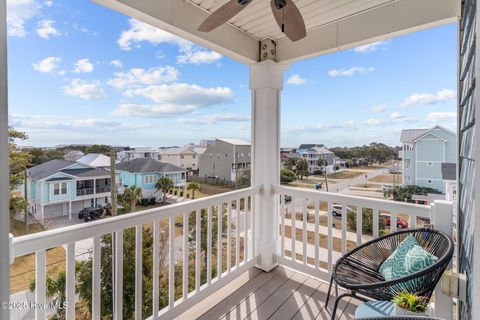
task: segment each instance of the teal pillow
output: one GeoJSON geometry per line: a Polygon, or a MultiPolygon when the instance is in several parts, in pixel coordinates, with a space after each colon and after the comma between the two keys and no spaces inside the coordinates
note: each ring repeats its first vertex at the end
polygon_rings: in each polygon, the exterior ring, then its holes
{"type": "Polygon", "coordinates": [[[379,269],[379,273],[383,275],[384,279],[388,281],[401,277],[404,275],[408,274],[408,268],[406,264],[406,255],[415,245],[419,245],[415,237],[409,234],[400,244],[396,250],[382,263],[379,269]]]}

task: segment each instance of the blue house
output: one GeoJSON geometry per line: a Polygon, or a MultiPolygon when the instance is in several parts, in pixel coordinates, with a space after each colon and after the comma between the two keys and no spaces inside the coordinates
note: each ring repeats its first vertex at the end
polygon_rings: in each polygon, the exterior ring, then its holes
{"type": "Polygon", "coordinates": [[[440,126],[436,126],[430,129],[414,129],[402,130],[401,137],[403,156],[402,165],[403,185],[417,185],[437,189],[442,192],[445,192],[445,181],[442,175],[442,164],[456,164],[456,153],[457,139],[455,133],[440,126]]]}
{"type": "Polygon", "coordinates": [[[104,205],[110,202],[111,181],[110,176],[110,171],[103,169],[72,161],[60,160],[52,160],[45,163],[33,167],[28,170],[27,188],[27,196],[29,203],[29,212],[43,223],[45,219],[68,215],[71,217],[71,213],[77,213],[85,207],[92,207],[99,204],[104,205]]]}
{"type": "Polygon", "coordinates": [[[116,171],[120,185],[126,187],[135,186],[141,188],[143,197],[148,198],[154,197],[157,198],[161,195],[156,192],[155,185],[158,180],[163,177],[169,177],[173,182],[175,187],[181,187],[185,186],[186,180],[186,169],[168,163],[164,163],[153,159],[145,158],[140,158],[129,161],[119,162],[116,167],[116,171]]]}

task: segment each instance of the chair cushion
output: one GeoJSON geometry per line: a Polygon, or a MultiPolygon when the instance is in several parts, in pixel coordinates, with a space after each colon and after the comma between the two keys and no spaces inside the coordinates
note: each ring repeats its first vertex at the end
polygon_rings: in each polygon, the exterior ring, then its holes
{"type": "Polygon", "coordinates": [[[380,266],[379,271],[387,281],[410,275],[425,269],[434,264],[439,259],[425,250],[424,250],[413,236],[409,235],[392,254],[391,256],[386,259],[384,263],[380,266]]]}
{"type": "Polygon", "coordinates": [[[393,252],[384,262],[380,265],[379,272],[387,281],[395,279],[403,276],[409,274],[408,269],[406,263],[406,255],[415,245],[419,245],[415,237],[411,235],[408,235],[393,252]]]}

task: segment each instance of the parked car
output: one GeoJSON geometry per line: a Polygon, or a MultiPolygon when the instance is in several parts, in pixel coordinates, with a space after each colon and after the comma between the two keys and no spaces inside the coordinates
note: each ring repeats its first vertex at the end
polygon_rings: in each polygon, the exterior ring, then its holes
{"type": "MultiPolygon", "coordinates": [[[[397,218],[397,228],[401,229],[406,228],[410,227],[409,226],[408,222],[398,217],[397,218]]],[[[391,218],[390,214],[380,214],[380,217],[384,219],[386,224],[386,226],[391,226],[391,218]]]]}
{"type": "Polygon", "coordinates": [[[288,195],[284,195],[284,198],[285,202],[289,202],[292,201],[292,196],[288,195]]]}
{"type": "MultiPolygon", "coordinates": [[[[331,214],[334,216],[342,216],[342,212],[343,206],[339,204],[333,204],[331,214]]],[[[347,205],[346,209],[348,212],[352,212],[353,210],[349,207],[347,205]]]]}
{"type": "Polygon", "coordinates": [[[389,173],[392,174],[401,174],[401,173],[400,169],[391,169],[393,168],[389,169],[389,173]]]}
{"type": "Polygon", "coordinates": [[[86,222],[92,221],[100,218],[104,209],[101,205],[97,207],[89,207],[82,209],[79,213],[77,218],[82,219],[86,222]]]}

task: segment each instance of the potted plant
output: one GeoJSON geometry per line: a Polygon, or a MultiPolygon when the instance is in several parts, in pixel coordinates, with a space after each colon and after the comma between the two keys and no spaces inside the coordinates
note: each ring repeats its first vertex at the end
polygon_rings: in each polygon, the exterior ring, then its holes
{"type": "Polygon", "coordinates": [[[395,311],[395,315],[403,316],[406,315],[430,315],[430,309],[428,303],[429,298],[418,296],[414,294],[406,292],[400,292],[393,297],[392,302],[394,303],[395,311]]]}

